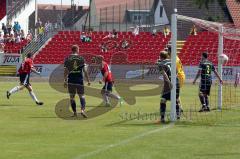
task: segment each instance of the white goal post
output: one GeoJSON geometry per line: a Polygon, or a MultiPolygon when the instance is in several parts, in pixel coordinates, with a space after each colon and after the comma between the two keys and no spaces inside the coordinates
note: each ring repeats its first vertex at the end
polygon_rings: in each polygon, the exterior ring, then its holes
{"type": "MultiPolygon", "coordinates": [[[[184,21],[191,22],[202,28],[203,28],[211,32],[217,32],[219,36],[218,39],[218,62],[220,57],[219,55],[223,54],[223,37],[229,38],[230,39],[234,39],[239,38],[240,32],[239,30],[235,29],[224,28],[224,25],[220,23],[208,21],[196,18],[189,17],[181,15],[176,14],[178,13],[173,13],[171,19],[171,29],[172,35],[171,40],[172,48],[171,59],[172,63],[171,68],[171,80],[173,88],[172,87],[171,94],[171,111],[170,118],[171,116],[171,121],[176,121],[176,75],[177,77],[176,70],[176,66],[177,46],[177,33],[178,35],[177,28],[177,22],[180,21],[184,21]],[[237,33],[238,35],[235,34],[237,33]]],[[[218,110],[222,110],[222,86],[223,85],[219,84],[218,89],[218,110]]],[[[218,71],[221,78],[222,78],[222,65],[219,61],[218,64],[218,71]]]]}

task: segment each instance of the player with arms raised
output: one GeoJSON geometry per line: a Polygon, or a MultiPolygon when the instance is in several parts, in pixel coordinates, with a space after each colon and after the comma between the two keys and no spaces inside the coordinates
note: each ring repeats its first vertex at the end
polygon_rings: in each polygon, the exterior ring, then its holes
{"type": "Polygon", "coordinates": [[[208,96],[210,95],[210,91],[212,83],[212,75],[211,77],[212,71],[213,71],[219,80],[221,85],[223,82],[215,68],[213,64],[208,59],[208,55],[205,51],[203,54],[202,52],[202,58],[199,65],[199,69],[197,74],[193,82],[193,84],[195,84],[197,79],[198,79],[200,75],[201,77],[199,91],[199,98],[202,105],[202,108],[198,111],[201,112],[210,111],[209,105],[209,101],[208,96]]]}
{"type": "Polygon", "coordinates": [[[30,83],[30,76],[31,72],[35,72],[36,74],[40,74],[40,72],[36,71],[36,70],[33,65],[32,53],[28,53],[26,58],[21,65],[21,66],[18,71],[20,80],[20,86],[17,86],[12,89],[9,91],[7,91],[7,98],[9,99],[11,95],[19,91],[24,89],[26,87],[29,92],[29,94],[34,101],[35,101],[37,105],[43,105],[43,102],[40,102],[37,98],[34,92],[33,91],[32,87],[30,83]]]}
{"type": "Polygon", "coordinates": [[[80,99],[81,107],[81,115],[85,118],[87,118],[87,116],[85,112],[86,101],[85,100],[84,91],[83,72],[85,76],[89,85],[90,85],[89,76],[87,72],[86,67],[85,61],[83,57],[79,55],[79,48],[77,45],[73,45],[72,48],[72,53],[65,59],[64,66],[64,85],[65,89],[67,86],[70,97],[70,101],[73,113],[74,113],[73,116],[76,117],[77,115],[76,105],[75,98],[76,93],[77,93],[80,99]]]}

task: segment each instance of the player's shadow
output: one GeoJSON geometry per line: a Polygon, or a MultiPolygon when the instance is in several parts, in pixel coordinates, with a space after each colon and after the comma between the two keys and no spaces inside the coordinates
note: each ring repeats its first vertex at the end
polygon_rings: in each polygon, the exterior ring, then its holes
{"type": "Polygon", "coordinates": [[[74,117],[73,114],[74,113],[72,113],[69,99],[63,99],[57,103],[55,108],[55,112],[57,116],[58,117],[65,120],[85,120],[95,118],[102,115],[111,110],[117,105],[117,101],[115,100],[112,101],[112,106],[108,107],[103,106],[104,103],[99,104],[101,105],[95,106],[89,106],[94,108],[87,110],[86,109],[86,113],[88,117],[89,118],[83,118],[79,112],[77,117],[74,117]]]}
{"type": "Polygon", "coordinates": [[[45,116],[43,117],[30,117],[28,118],[39,119],[46,119],[44,118],[49,119],[53,118],[53,119],[58,117],[56,116],[45,116]]]}

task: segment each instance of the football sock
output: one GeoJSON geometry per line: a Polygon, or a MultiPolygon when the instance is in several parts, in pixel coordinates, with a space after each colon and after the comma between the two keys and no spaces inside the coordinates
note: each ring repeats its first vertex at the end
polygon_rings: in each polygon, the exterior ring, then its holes
{"type": "Polygon", "coordinates": [[[71,103],[72,110],[75,114],[76,112],[76,104],[75,100],[71,99],[70,101],[71,103]]]}
{"type": "Polygon", "coordinates": [[[176,103],[176,113],[179,117],[180,113],[180,105],[178,101],[176,103]]]}
{"type": "Polygon", "coordinates": [[[109,103],[109,99],[106,93],[105,93],[103,94],[102,94],[104,102],[107,103],[109,103]]]}
{"type": "Polygon", "coordinates": [[[166,103],[161,103],[160,106],[160,112],[161,120],[164,120],[166,108],[166,103]]]}
{"type": "Polygon", "coordinates": [[[85,110],[86,101],[85,100],[85,96],[81,96],[83,97],[80,97],[81,109],[81,110],[85,110]]]}
{"type": "Polygon", "coordinates": [[[107,95],[110,97],[118,100],[121,99],[119,98],[121,97],[112,93],[111,93],[107,95]]]}
{"type": "Polygon", "coordinates": [[[33,91],[30,91],[29,94],[31,97],[35,102],[39,102],[36,96],[33,91]]]}
{"type": "Polygon", "coordinates": [[[206,106],[209,107],[209,100],[208,96],[205,96],[205,98],[206,106]]]}
{"type": "Polygon", "coordinates": [[[17,86],[15,87],[8,92],[11,94],[13,94],[19,91],[20,90],[20,86],[17,86]]]}
{"type": "Polygon", "coordinates": [[[203,95],[199,95],[200,103],[201,101],[202,106],[206,106],[205,99],[203,95]]]}

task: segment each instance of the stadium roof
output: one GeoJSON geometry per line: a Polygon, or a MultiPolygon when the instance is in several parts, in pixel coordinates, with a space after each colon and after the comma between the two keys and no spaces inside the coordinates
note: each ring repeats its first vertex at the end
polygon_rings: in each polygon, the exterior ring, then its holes
{"type": "Polygon", "coordinates": [[[240,27],[240,1],[234,0],[228,0],[226,1],[227,5],[227,6],[234,22],[235,26],[240,27]]]}

